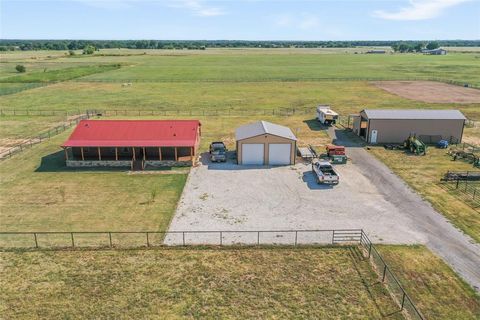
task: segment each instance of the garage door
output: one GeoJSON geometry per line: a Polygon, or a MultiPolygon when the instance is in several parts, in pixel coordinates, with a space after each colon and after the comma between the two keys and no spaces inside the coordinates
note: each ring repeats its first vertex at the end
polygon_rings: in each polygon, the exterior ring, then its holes
{"type": "Polygon", "coordinates": [[[249,165],[263,165],[264,161],[264,144],[242,144],[242,164],[249,165]]]}
{"type": "Polygon", "coordinates": [[[269,144],[269,164],[272,165],[289,165],[291,162],[291,144],[269,144]]]}

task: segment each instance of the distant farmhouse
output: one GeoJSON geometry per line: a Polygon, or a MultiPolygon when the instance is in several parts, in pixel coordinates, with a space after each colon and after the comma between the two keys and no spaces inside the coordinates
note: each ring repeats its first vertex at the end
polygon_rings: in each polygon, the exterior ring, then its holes
{"type": "Polygon", "coordinates": [[[384,54],[387,52],[384,50],[370,50],[365,53],[367,54],[384,54]]]}
{"type": "Polygon", "coordinates": [[[430,50],[424,49],[426,50],[422,50],[422,53],[429,55],[446,55],[447,53],[448,52],[444,49],[438,48],[436,49],[430,50]]]}

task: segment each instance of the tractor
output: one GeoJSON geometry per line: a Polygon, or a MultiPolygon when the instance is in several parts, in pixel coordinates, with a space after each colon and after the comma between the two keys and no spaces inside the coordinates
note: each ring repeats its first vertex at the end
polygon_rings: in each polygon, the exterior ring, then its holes
{"type": "Polygon", "coordinates": [[[425,143],[424,143],[414,135],[410,135],[404,142],[404,147],[411,152],[417,155],[426,155],[426,151],[427,147],[425,143]]]}

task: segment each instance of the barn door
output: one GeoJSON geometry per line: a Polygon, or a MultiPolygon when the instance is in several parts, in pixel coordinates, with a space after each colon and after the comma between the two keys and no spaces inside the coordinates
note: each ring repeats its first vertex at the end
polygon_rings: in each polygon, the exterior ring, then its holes
{"type": "Polygon", "coordinates": [[[377,143],[377,139],[378,131],[376,130],[372,130],[371,132],[370,139],[370,143],[374,144],[377,143]]]}

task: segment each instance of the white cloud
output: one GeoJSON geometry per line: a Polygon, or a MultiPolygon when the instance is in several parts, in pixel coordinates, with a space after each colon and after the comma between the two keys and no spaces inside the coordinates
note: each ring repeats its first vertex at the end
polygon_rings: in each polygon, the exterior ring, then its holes
{"type": "Polygon", "coordinates": [[[226,13],[221,8],[208,6],[203,3],[205,2],[198,0],[176,0],[171,2],[168,6],[174,8],[182,8],[190,10],[194,15],[199,16],[208,17],[225,15],[226,13]]]}
{"type": "Polygon", "coordinates": [[[426,20],[434,18],[439,16],[447,9],[465,2],[470,0],[409,0],[409,6],[401,8],[397,11],[393,12],[387,12],[382,10],[378,10],[374,11],[373,15],[380,18],[388,20],[426,20]]]}

